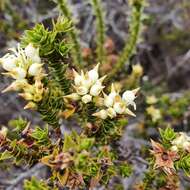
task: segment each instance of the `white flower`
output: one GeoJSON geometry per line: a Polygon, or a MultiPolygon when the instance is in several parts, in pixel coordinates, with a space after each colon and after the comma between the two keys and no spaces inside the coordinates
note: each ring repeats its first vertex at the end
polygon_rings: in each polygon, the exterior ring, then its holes
{"type": "Polygon", "coordinates": [[[88,72],[88,76],[90,80],[94,83],[98,80],[99,76],[98,72],[99,66],[101,64],[98,63],[93,69],[88,72]]]}
{"type": "Polygon", "coordinates": [[[15,67],[17,68],[15,68],[8,73],[6,73],[11,75],[9,76],[11,76],[15,79],[20,79],[18,80],[23,79],[26,77],[27,73],[23,68],[15,67]]]}
{"type": "Polygon", "coordinates": [[[180,136],[178,136],[172,141],[172,145],[176,146],[181,149],[188,150],[190,149],[190,138],[186,133],[182,132],[180,132],[179,135],[180,136]]]}
{"type": "Polygon", "coordinates": [[[130,90],[125,91],[122,96],[122,99],[127,103],[125,104],[134,106],[135,111],[136,109],[136,105],[134,101],[136,97],[135,94],[136,96],[136,94],[139,90],[139,88],[135,89],[130,91],[130,90]]]}
{"type": "Polygon", "coordinates": [[[28,74],[32,76],[36,76],[41,72],[42,64],[36,63],[35,63],[31,65],[28,70],[28,74]]]}
{"type": "Polygon", "coordinates": [[[1,59],[0,61],[2,64],[3,69],[7,70],[5,71],[10,71],[14,69],[15,67],[16,69],[16,57],[12,56],[10,56],[10,55],[6,57],[1,59]]]}
{"type": "Polygon", "coordinates": [[[109,117],[112,118],[116,117],[117,115],[117,114],[114,109],[110,107],[111,108],[109,108],[106,110],[109,117]]]}
{"type": "Polygon", "coordinates": [[[63,97],[70,99],[74,101],[76,101],[80,99],[80,97],[77,93],[74,93],[70,94],[63,97]]]}
{"type": "Polygon", "coordinates": [[[75,87],[76,91],[79,95],[86,95],[88,92],[88,88],[84,86],[78,86],[80,87],[75,87]]]}
{"type": "Polygon", "coordinates": [[[87,94],[88,95],[84,95],[82,98],[82,102],[86,104],[92,101],[92,96],[87,94]]]}
{"type": "Polygon", "coordinates": [[[110,107],[112,107],[114,102],[114,98],[111,97],[113,96],[109,96],[104,93],[104,105],[109,108],[110,107]]]}
{"type": "Polygon", "coordinates": [[[178,147],[175,145],[173,145],[170,149],[175,152],[178,152],[178,147]]]}
{"type": "Polygon", "coordinates": [[[187,141],[183,143],[183,149],[186,150],[190,150],[190,142],[188,141],[187,141]]]}
{"type": "Polygon", "coordinates": [[[93,116],[95,116],[104,120],[105,119],[108,117],[107,111],[103,109],[102,110],[98,112],[93,114],[93,116]]]}
{"type": "Polygon", "coordinates": [[[29,58],[33,60],[35,62],[40,63],[41,61],[39,55],[39,48],[36,48],[30,43],[31,44],[27,45],[24,51],[25,51],[25,55],[29,58]]]}
{"type": "Polygon", "coordinates": [[[102,86],[102,83],[106,76],[103,77],[96,81],[96,83],[92,86],[90,90],[90,94],[93,96],[98,96],[101,92],[105,86],[102,86]]]}

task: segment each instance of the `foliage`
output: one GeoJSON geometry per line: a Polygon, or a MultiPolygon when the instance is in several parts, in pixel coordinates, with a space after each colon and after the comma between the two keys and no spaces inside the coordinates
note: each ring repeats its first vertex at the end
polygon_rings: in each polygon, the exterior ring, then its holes
{"type": "Polygon", "coordinates": [[[47,186],[43,181],[39,181],[34,177],[32,177],[33,178],[29,181],[30,180],[26,180],[24,183],[24,190],[37,190],[35,189],[42,190],[48,190],[51,188],[47,186]]]}

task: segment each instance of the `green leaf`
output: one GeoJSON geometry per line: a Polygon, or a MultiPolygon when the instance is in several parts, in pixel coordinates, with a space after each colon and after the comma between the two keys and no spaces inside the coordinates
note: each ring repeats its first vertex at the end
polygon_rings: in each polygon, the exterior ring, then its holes
{"type": "Polygon", "coordinates": [[[31,137],[32,137],[36,140],[38,144],[44,144],[48,145],[49,141],[48,130],[48,126],[43,129],[39,127],[36,127],[34,131],[32,132],[31,137]]]}
{"type": "Polygon", "coordinates": [[[12,158],[13,156],[10,152],[6,150],[6,151],[0,154],[0,161],[2,161],[12,158]]]}
{"type": "Polygon", "coordinates": [[[132,171],[132,167],[128,164],[123,164],[119,166],[120,175],[123,177],[129,177],[131,175],[132,171]]]}
{"type": "Polygon", "coordinates": [[[24,183],[24,190],[49,190],[53,188],[48,187],[44,182],[39,180],[34,177],[33,176],[31,180],[25,180],[24,183]]]}
{"type": "Polygon", "coordinates": [[[64,142],[63,151],[67,152],[67,151],[75,149],[73,150],[76,150],[77,147],[75,146],[77,146],[73,139],[72,140],[72,136],[67,134],[65,134],[64,137],[64,142]]]}
{"type": "Polygon", "coordinates": [[[165,130],[161,129],[159,129],[160,134],[163,141],[165,142],[169,142],[173,140],[176,136],[176,133],[173,131],[175,130],[169,127],[168,126],[165,130]]]}

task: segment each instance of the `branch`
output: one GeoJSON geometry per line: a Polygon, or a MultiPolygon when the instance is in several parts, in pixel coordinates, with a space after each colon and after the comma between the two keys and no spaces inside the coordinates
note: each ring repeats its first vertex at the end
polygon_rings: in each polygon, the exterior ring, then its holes
{"type": "Polygon", "coordinates": [[[103,15],[104,11],[102,9],[101,5],[100,0],[90,0],[91,3],[94,10],[94,11],[96,18],[96,22],[97,38],[97,50],[98,62],[103,62],[105,59],[105,50],[103,46],[104,46],[105,38],[105,30],[106,32],[104,21],[103,15]]]}
{"type": "Polygon", "coordinates": [[[125,63],[129,64],[129,60],[134,53],[136,49],[137,44],[139,41],[139,39],[141,31],[141,27],[143,19],[143,12],[145,4],[144,0],[131,0],[132,2],[132,11],[129,26],[129,38],[124,48],[119,57],[119,59],[117,63],[115,64],[113,69],[110,75],[109,76],[110,79],[118,72],[122,70],[125,63]]]}
{"type": "MultiPolygon", "coordinates": [[[[72,54],[72,57],[75,65],[79,67],[83,66],[82,65],[82,59],[81,48],[79,43],[78,38],[76,27],[74,27],[69,33],[71,39],[74,46],[72,54]]],[[[66,0],[58,0],[56,1],[61,12],[61,13],[71,21],[73,20],[72,17],[72,15],[68,7],[67,6],[66,0]]]]}

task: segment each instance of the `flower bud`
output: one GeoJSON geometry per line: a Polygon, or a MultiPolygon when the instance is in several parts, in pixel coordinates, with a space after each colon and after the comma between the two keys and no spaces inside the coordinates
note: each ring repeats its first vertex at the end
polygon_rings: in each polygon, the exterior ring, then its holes
{"type": "Polygon", "coordinates": [[[125,104],[122,102],[118,102],[114,103],[114,106],[113,107],[116,113],[121,114],[123,114],[125,112],[126,108],[125,104]]]}
{"type": "Polygon", "coordinates": [[[32,100],[33,100],[33,95],[29,93],[19,93],[20,96],[24,98],[24,99],[29,101],[32,100]]]}
{"type": "Polygon", "coordinates": [[[37,91],[39,91],[43,90],[43,83],[41,82],[41,78],[36,77],[35,80],[35,84],[34,85],[37,91]]]}
{"type": "Polygon", "coordinates": [[[82,98],[82,102],[86,104],[92,101],[92,96],[87,94],[88,95],[84,95],[82,98]]]}
{"type": "Polygon", "coordinates": [[[4,93],[10,91],[18,91],[22,89],[27,87],[29,85],[26,79],[20,79],[22,80],[17,80],[12,83],[12,84],[2,91],[2,93],[4,93]]]}
{"type": "Polygon", "coordinates": [[[90,80],[94,83],[98,80],[99,76],[98,72],[99,66],[101,64],[98,63],[93,69],[88,72],[88,76],[90,80]]]}
{"type": "Polygon", "coordinates": [[[133,73],[137,76],[141,76],[143,73],[143,69],[141,65],[139,64],[134,65],[132,67],[133,73]]]}
{"type": "Polygon", "coordinates": [[[113,118],[117,116],[117,115],[114,109],[110,107],[110,108],[107,109],[107,113],[110,118],[113,118]]]}
{"type": "Polygon", "coordinates": [[[8,129],[7,128],[3,126],[1,130],[0,131],[0,137],[4,139],[6,138],[8,131],[8,129]]]}
{"type": "Polygon", "coordinates": [[[80,99],[80,97],[77,93],[74,93],[70,94],[63,97],[70,99],[74,101],[76,101],[80,99]]]}
{"type": "Polygon", "coordinates": [[[42,64],[36,63],[35,63],[31,65],[28,70],[28,74],[32,76],[36,76],[41,72],[42,64]]]}
{"type": "Polygon", "coordinates": [[[73,69],[74,81],[75,85],[77,86],[81,85],[84,79],[81,75],[77,74],[79,73],[77,72],[73,69]]]}
{"type": "Polygon", "coordinates": [[[105,86],[103,86],[99,84],[95,84],[91,87],[90,92],[90,94],[93,96],[98,96],[101,92],[104,87],[105,86]]]}
{"type": "Polygon", "coordinates": [[[106,110],[102,110],[98,112],[93,114],[93,116],[95,116],[104,120],[105,119],[108,117],[107,111],[106,110]]]}
{"type": "Polygon", "coordinates": [[[15,67],[16,69],[16,63],[15,58],[8,56],[10,57],[2,58],[0,61],[2,64],[3,69],[7,71],[12,71],[15,67]]]}
{"type": "Polygon", "coordinates": [[[104,105],[104,98],[97,96],[93,98],[93,101],[97,107],[105,106],[104,105]]]}
{"type": "Polygon", "coordinates": [[[37,105],[33,102],[29,102],[24,108],[25,109],[36,109],[37,105]]]}

